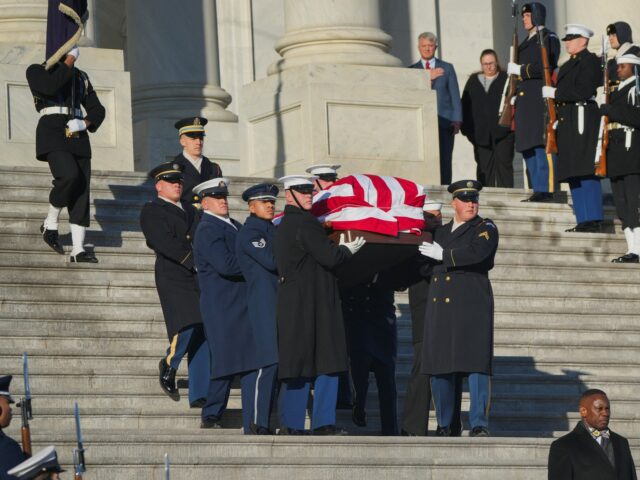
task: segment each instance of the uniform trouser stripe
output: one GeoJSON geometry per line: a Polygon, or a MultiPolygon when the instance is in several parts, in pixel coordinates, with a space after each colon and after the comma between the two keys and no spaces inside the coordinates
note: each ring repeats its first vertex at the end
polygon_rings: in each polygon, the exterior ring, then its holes
{"type": "Polygon", "coordinates": [[[488,400],[487,405],[485,411],[485,417],[488,417],[489,415],[491,404],[492,386],[491,377],[489,377],[488,380],[488,400]]]}
{"type": "Polygon", "coordinates": [[[261,367],[258,371],[255,384],[254,399],[254,418],[253,423],[257,425],[258,423],[258,408],[259,388],[260,382],[262,375],[263,370],[261,367]]]}
{"type": "Polygon", "coordinates": [[[175,352],[179,334],[176,334],[172,339],[170,346],[170,350],[168,355],[167,356],[166,361],[167,365],[170,365],[172,359],[175,354],[175,352]]]}

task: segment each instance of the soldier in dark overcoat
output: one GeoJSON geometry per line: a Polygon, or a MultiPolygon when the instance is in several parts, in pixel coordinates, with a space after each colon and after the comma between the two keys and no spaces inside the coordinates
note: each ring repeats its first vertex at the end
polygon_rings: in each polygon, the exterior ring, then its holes
{"type": "Polygon", "coordinates": [[[610,86],[614,86],[619,84],[620,80],[617,74],[617,58],[627,53],[632,53],[639,48],[633,44],[632,30],[630,25],[623,21],[618,21],[608,25],[606,30],[611,48],[616,50],[615,58],[612,58],[607,61],[607,66],[610,86]]]}
{"type": "Polygon", "coordinates": [[[639,198],[640,192],[640,91],[636,88],[640,80],[637,76],[640,65],[640,56],[630,53],[617,57],[619,83],[612,88],[609,103],[600,106],[601,113],[608,116],[609,140],[607,152],[607,175],[610,179],[617,215],[621,222],[628,248],[625,254],[611,261],[615,263],[638,263],[640,259],[640,202],[639,198]]]}
{"type": "Polygon", "coordinates": [[[255,348],[256,358],[261,367],[257,377],[256,390],[260,392],[254,413],[253,428],[255,434],[270,434],[268,427],[277,373],[278,352],[277,347],[276,302],[278,273],[274,253],[275,227],[272,222],[275,212],[275,202],[279,190],[274,184],[262,183],[250,187],[243,192],[242,197],[248,204],[250,213],[236,238],[236,252],[239,265],[247,284],[248,318],[256,341],[255,348]]]}
{"type": "Polygon", "coordinates": [[[338,373],[346,371],[348,367],[344,326],[336,275],[332,272],[337,266],[347,261],[364,243],[364,239],[357,239],[352,242],[342,242],[339,246],[330,241],[322,227],[311,213],[313,187],[312,176],[301,175],[280,178],[285,186],[286,207],[275,237],[275,253],[279,276],[279,286],[277,298],[277,310],[279,365],[279,378],[283,380],[282,392],[281,433],[292,434],[300,433],[304,430],[305,413],[310,387],[314,383],[312,427],[315,434],[341,434],[345,432],[335,426],[335,413],[338,384],[338,373]]]}
{"type": "Polygon", "coordinates": [[[2,430],[10,425],[12,418],[12,413],[11,404],[15,403],[10,394],[9,390],[12,377],[12,375],[0,377],[0,480],[11,480],[16,478],[7,474],[6,472],[27,459],[17,442],[5,434],[2,430]]]}
{"type": "Polygon", "coordinates": [[[156,285],[165,321],[169,343],[166,354],[159,362],[159,381],[164,392],[172,399],[178,401],[180,397],[175,382],[176,373],[184,356],[188,355],[189,385],[189,402],[192,407],[202,407],[202,419],[220,415],[219,399],[209,398],[210,378],[209,351],[202,323],[199,305],[199,292],[192,249],[192,243],[197,224],[197,211],[189,202],[181,201],[182,177],[181,166],[173,162],[166,162],[152,169],[149,174],[155,182],[157,197],[144,205],[140,217],[140,224],[148,246],[156,253],[155,272],[156,285]]]}
{"type": "Polygon", "coordinates": [[[478,181],[462,180],[449,185],[448,191],[453,194],[454,220],[436,230],[433,243],[424,243],[418,248],[423,255],[437,261],[430,270],[431,277],[425,320],[425,325],[422,373],[431,375],[431,385],[438,423],[437,435],[448,436],[452,434],[451,429],[460,390],[456,385],[462,376],[468,376],[471,403],[469,417],[472,436],[488,436],[488,409],[490,401],[490,376],[492,372],[494,309],[493,295],[488,273],[493,268],[498,242],[498,229],[492,221],[478,216],[478,191],[483,187],[478,181]]]}
{"type": "Polygon", "coordinates": [[[564,39],[566,51],[572,56],[561,67],[558,74],[557,88],[546,86],[542,87],[543,98],[555,98],[558,119],[557,130],[558,162],[557,167],[558,181],[569,183],[577,225],[566,231],[585,232],[599,232],[603,218],[602,195],[600,181],[594,174],[594,166],[600,119],[599,109],[595,99],[596,91],[601,82],[602,75],[599,58],[587,49],[589,39],[594,33],[585,26],[577,24],[567,24],[564,39]]]}
{"type": "Polygon", "coordinates": [[[254,423],[254,404],[257,395],[271,395],[265,389],[256,390],[260,369],[269,365],[258,360],[256,353],[258,339],[248,318],[247,303],[247,285],[242,273],[236,253],[237,235],[242,225],[228,216],[228,180],[224,178],[215,178],[198,185],[193,190],[201,199],[203,214],[197,229],[194,245],[194,252],[201,292],[200,303],[203,321],[212,359],[212,376],[221,391],[228,390],[234,377],[240,376],[243,425],[244,433],[249,434],[256,430],[254,423]]]}
{"type": "Polygon", "coordinates": [[[557,35],[545,27],[546,9],[541,3],[533,2],[522,5],[523,25],[528,34],[518,47],[518,58],[519,64],[509,63],[507,73],[511,75],[517,75],[519,79],[515,100],[515,150],[522,153],[525,160],[533,195],[524,201],[544,202],[553,201],[554,181],[554,170],[555,156],[545,152],[544,128],[545,124],[545,106],[541,96],[541,89],[544,84],[544,72],[538,30],[539,28],[548,54],[550,73],[556,69],[560,51],[560,45],[557,35]]]}
{"type": "Polygon", "coordinates": [[[194,194],[193,189],[195,186],[213,178],[218,178],[223,176],[222,170],[218,164],[210,160],[202,154],[206,134],[204,128],[208,122],[207,118],[195,116],[183,119],[176,122],[174,126],[178,130],[179,140],[183,150],[181,153],[175,156],[174,161],[183,167],[183,187],[182,200],[197,204],[199,200],[198,196],[194,194]]]}

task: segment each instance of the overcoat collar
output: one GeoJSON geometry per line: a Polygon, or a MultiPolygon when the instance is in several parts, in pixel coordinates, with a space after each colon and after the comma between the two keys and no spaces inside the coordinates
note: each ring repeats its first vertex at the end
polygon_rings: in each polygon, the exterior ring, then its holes
{"type": "Polygon", "coordinates": [[[158,197],[156,197],[152,202],[166,209],[167,212],[174,215],[179,216],[183,218],[188,218],[186,212],[188,207],[185,206],[184,202],[180,202],[183,208],[180,208],[176,205],[166,201],[158,197]]]}
{"type": "Polygon", "coordinates": [[[212,223],[218,226],[221,226],[232,231],[236,232],[240,229],[242,225],[231,217],[229,218],[230,220],[236,228],[235,228],[228,223],[213,215],[203,213],[201,220],[206,223],[212,223]]]}
{"type": "Polygon", "coordinates": [[[563,64],[558,73],[558,82],[562,78],[567,75],[567,73],[580,64],[580,61],[590,54],[589,50],[586,48],[574,55],[572,55],[570,59],[564,64],[563,64]]]}
{"type": "MultiPolygon", "coordinates": [[[[609,460],[604,450],[593,438],[581,420],[575,427],[574,431],[578,440],[582,446],[582,451],[587,452],[591,452],[593,455],[598,456],[615,474],[615,469],[609,460]]],[[[617,442],[614,443],[612,437],[611,441],[614,451],[615,458],[621,458],[620,455],[619,450],[616,446],[617,442]]]]}
{"type": "Polygon", "coordinates": [[[466,222],[462,225],[458,227],[455,231],[451,232],[453,225],[453,220],[443,227],[445,229],[446,235],[441,241],[440,246],[444,248],[448,246],[456,239],[469,229],[479,224],[482,220],[481,216],[476,216],[475,218],[466,222]]]}

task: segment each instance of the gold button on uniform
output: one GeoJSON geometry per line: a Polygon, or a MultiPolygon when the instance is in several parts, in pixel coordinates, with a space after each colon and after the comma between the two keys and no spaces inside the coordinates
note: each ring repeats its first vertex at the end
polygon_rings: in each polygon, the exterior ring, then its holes
{"type": "Polygon", "coordinates": [[[519,94],[520,96],[524,96],[525,93],[522,91],[520,91],[519,94]]]}
{"type": "Polygon", "coordinates": [[[433,302],[436,302],[437,300],[437,298],[435,297],[433,297],[433,302]]]}
{"type": "Polygon", "coordinates": [[[449,276],[448,277],[447,275],[446,280],[448,283],[451,279],[451,277],[449,276]]]}
{"type": "Polygon", "coordinates": [[[187,240],[190,240],[191,238],[191,236],[187,234],[186,237],[187,240]]]}
{"type": "Polygon", "coordinates": [[[436,282],[437,282],[438,278],[437,277],[433,277],[433,281],[436,282]]]}
{"type": "Polygon", "coordinates": [[[445,303],[449,303],[450,301],[451,300],[447,297],[446,299],[445,297],[445,303]]]}

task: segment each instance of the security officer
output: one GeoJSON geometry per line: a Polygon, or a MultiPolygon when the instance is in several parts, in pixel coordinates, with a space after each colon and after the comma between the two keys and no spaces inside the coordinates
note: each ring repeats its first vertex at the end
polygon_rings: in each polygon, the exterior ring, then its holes
{"type": "Polygon", "coordinates": [[[519,79],[515,101],[515,150],[522,153],[525,160],[529,177],[534,193],[523,201],[534,202],[553,202],[555,155],[545,153],[544,126],[544,104],[540,92],[541,88],[544,84],[544,72],[538,33],[539,28],[548,54],[550,73],[556,69],[560,51],[560,46],[556,34],[545,27],[546,11],[545,6],[538,2],[533,2],[522,5],[522,20],[527,36],[518,47],[518,60],[521,64],[509,63],[507,73],[511,75],[517,75],[519,79]]]}
{"type": "Polygon", "coordinates": [[[321,225],[310,213],[315,177],[306,175],[289,175],[280,179],[285,188],[286,207],[275,237],[275,255],[280,277],[277,298],[277,311],[279,362],[279,377],[283,382],[281,389],[281,434],[302,434],[304,429],[305,413],[311,384],[315,382],[312,415],[312,433],[319,435],[337,435],[347,433],[334,425],[338,385],[337,373],[347,371],[347,358],[344,326],[336,277],[333,270],[348,259],[364,245],[365,241],[361,237],[347,243],[342,234],[339,247],[329,240],[321,225]]]}
{"type": "Polygon", "coordinates": [[[637,87],[639,81],[640,56],[631,53],[617,57],[617,76],[620,81],[611,91],[609,103],[600,106],[600,112],[609,118],[609,140],[607,152],[607,174],[610,179],[618,218],[620,219],[628,248],[625,254],[611,261],[615,263],[638,263],[640,259],[640,203],[639,199],[640,191],[640,92],[637,87]]]}
{"type": "Polygon", "coordinates": [[[337,170],[342,166],[338,164],[317,164],[306,169],[306,172],[315,177],[314,184],[314,194],[327,189],[337,181],[338,177],[337,170]]]}
{"type": "Polygon", "coordinates": [[[53,178],[53,187],[50,192],[48,214],[40,228],[44,240],[56,253],[65,254],[59,240],[58,223],[61,210],[67,207],[73,247],[70,256],[70,262],[91,263],[99,262],[94,254],[84,250],[85,233],[90,221],[91,149],[88,132],[95,133],[105,119],[105,109],[101,104],[87,74],[74,66],[80,51],[75,47],[68,52],[64,58],[47,70],[44,64],[33,64],[27,68],[26,77],[34,99],[36,109],[40,115],[36,132],[36,159],[48,163],[53,178]],[[85,108],[86,116],[82,111],[81,106],[85,108]]]}
{"type": "Polygon", "coordinates": [[[572,57],[561,66],[558,76],[557,88],[546,86],[542,87],[543,98],[552,98],[556,100],[558,122],[557,129],[558,162],[557,167],[558,182],[569,182],[577,224],[566,232],[600,232],[603,218],[602,192],[599,178],[594,175],[594,164],[600,118],[600,114],[595,99],[596,91],[601,82],[601,63],[598,57],[587,49],[589,38],[593,36],[593,31],[582,25],[576,24],[569,24],[565,26],[566,33],[563,39],[567,53],[572,57]]]}
{"type": "Polygon", "coordinates": [[[189,401],[192,408],[203,407],[202,413],[203,419],[219,414],[216,399],[207,400],[210,384],[209,351],[203,327],[199,306],[199,292],[192,249],[192,241],[197,224],[197,210],[188,202],[180,200],[182,191],[182,166],[172,161],[158,165],[148,173],[154,181],[157,197],[144,205],[140,217],[140,224],[148,246],[156,253],[155,272],[155,281],[163,312],[170,345],[165,356],[159,361],[159,381],[162,389],[171,399],[178,401],[180,396],[174,380],[183,356],[188,355],[189,387],[189,401]]]}
{"type": "Polygon", "coordinates": [[[236,252],[237,236],[242,225],[228,216],[228,180],[224,178],[215,178],[197,185],[194,190],[201,200],[203,214],[197,230],[194,245],[194,252],[201,292],[200,303],[206,335],[209,343],[212,361],[212,377],[218,386],[217,390],[228,392],[235,376],[240,376],[243,424],[244,434],[258,433],[258,427],[267,428],[268,424],[264,423],[265,414],[255,408],[269,403],[271,392],[259,383],[262,368],[273,365],[273,359],[258,358],[257,346],[260,339],[254,331],[247,312],[247,284],[241,270],[236,252]]]}
{"type": "Polygon", "coordinates": [[[10,425],[12,418],[12,413],[11,404],[15,403],[10,394],[9,390],[12,376],[0,376],[0,480],[7,480],[14,479],[14,476],[7,475],[7,471],[27,459],[17,442],[5,434],[2,430],[10,425]]]}
{"type": "Polygon", "coordinates": [[[255,388],[258,393],[256,397],[259,401],[256,407],[251,427],[254,434],[271,434],[268,427],[276,381],[278,356],[277,343],[277,330],[275,314],[278,276],[274,253],[275,226],[271,222],[275,214],[275,203],[279,191],[276,186],[268,183],[261,183],[250,187],[243,192],[242,197],[248,204],[250,214],[237,235],[236,244],[237,260],[247,284],[248,317],[256,342],[256,355],[258,363],[266,366],[259,369],[255,388]]]}
{"type": "Polygon", "coordinates": [[[606,30],[611,48],[616,50],[615,58],[609,59],[607,63],[607,67],[609,72],[609,83],[611,87],[620,83],[617,73],[617,58],[629,52],[630,49],[635,49],[639,48],[633,45],[632,30],[629,24],[623,21],[619,21],[608,25],[606,30]]]}
{"type": "Polygon", "coordinates": [[[205,181],[223,176],[220,166],[216,163],[211,161],[202,154],[203,150],[205,133],[205,127],[208,121],[205,117],[190,117],[177,121],[174,126],[178,131],[180,143],[184,150],[174,158],[174,161],[182,166],[183,174],[183,187],[182,200],[197,204],[199,200],[193,193],[193,187],[205,181]]]}
{"type": "Polygon", "coordinates": [[[488,436],[488,410],[490,402],[490,377],[492,370],[493,348],[493,295],[488,273],[493,268],[498,242],[498,230],[492,221],[478,216],[478,201],[482,184],[473,180],[462,180],[449,185],[448,190],[453,196],[454,217],[452,221],[436,230],[433,243],[424,243],[418,248],[421,254],[436,261],[431,270],[431,279],[428,304],[426,308],[422,373],[431,375],[431,385],[438,423],[436,435],[451,436],[456,407],[461,391],[457,386],[463,376],[468,376],[471,403],[469,417],[471,436],[488,436]]]}
{"type": "Polygon", "coordinates": [[[48,446],[35,454],[10,470],[8,473],[14,476],[8,477],[23,480],[29,480],[33,479],[42,480],[59,480],[59,473],[64,472],[58,461],[57,453],[54,446],[48,446]]]}

